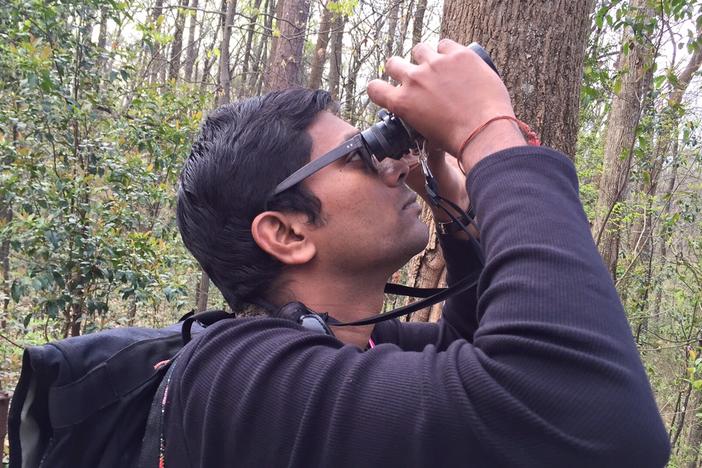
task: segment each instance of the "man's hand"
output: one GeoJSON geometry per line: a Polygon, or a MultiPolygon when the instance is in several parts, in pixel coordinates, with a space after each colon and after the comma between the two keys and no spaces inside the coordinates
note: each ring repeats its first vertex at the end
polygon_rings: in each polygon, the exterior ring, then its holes
{"type": "Polygon", "coordinates": [[[388,109],[406,121],[429,140],[433,141],[455,157],[460,158],[464,168],[468,171],[480,160],[489,154],[507,148],[526,144],[516,124],[502,120],[489,125],[470,143],[462,155],[458,154],[462,144],[473,131],[493,117],[504,115],[514,116],[508,92],[499,78],[489,66],[473,51],[450,40],[445,39],[440,42],[436,53],[422,42],[413,48],[412,53],[417,65],[398,57],[392,57],[387,61],[386,70],[391,77],[401,83],[397,88],[381,80],[373,80],[368,87],[368,95],[377,104],[388,109]]]}

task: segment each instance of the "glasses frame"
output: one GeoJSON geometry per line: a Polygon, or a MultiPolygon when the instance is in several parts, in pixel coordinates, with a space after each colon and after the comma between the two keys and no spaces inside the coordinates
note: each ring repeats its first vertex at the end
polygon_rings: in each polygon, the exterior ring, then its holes
{"type": "Polygon", "coordinates": [[[379,162],[375,156],[369,152],[360,132],[351,138],[345,141],[339,146],[326,153],[320,157],[303,166],[285,179],[275,187],[270,197],[273,197],[292,187],[325,167],[346,156],[353,152],[358,151],[366,164],[370,167],[377,169],[379,162]]]}

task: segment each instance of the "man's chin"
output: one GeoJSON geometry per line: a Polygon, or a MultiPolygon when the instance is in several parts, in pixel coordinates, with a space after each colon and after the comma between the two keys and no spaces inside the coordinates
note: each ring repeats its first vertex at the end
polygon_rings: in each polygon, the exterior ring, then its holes
{"type": "Polygon", "coordinates": [[[408,250],[411,250],[410,254],[410,258],[413,256],[418,254],[424,250],[427,246],[429,241],[430,235],[430,231],[428,226],[424,222],[419,221],[417,225],[413,229],[411,239],[408,239],[408,250]]]}

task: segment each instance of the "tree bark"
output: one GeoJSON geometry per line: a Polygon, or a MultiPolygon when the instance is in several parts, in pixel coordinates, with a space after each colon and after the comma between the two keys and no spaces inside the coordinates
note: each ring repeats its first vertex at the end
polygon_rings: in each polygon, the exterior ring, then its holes
{"type": "Polygon", "coordinates": [[[345,92],[344,115],[346,120],[353,125],[356,125],[358,118],[356,110],[356,87],[357,77],[363,62],[359,56],[359,52],[358,48],[354,48],[347,75],[345,82],[345,92]]]}
{"type": "Polygon", "coordinates": [[[224,22],[222,39],[220,51],[219,74],[218,100],[216,105],[221,105],[230,102],[231,98],[230,52],[230,40],[232,31],[232,27],[237,3],[236,0],[228,0],[224,22]]]}
{"type": "Polygon", "coordinates": [[[415,13],[413,24],[412,35],[412,45],[413,47],[422,41],[423,32],[423,28],[424,18],[427,6],[427,0],[418,0],[416,8],[415,13]]]}
{"type": "Polygon", "coordinates": [[[0,390],[0,460],[4,459],[4,447],[5,439],[7,432],[8,414],[10,399],[10,395],[6,392],[0,390]]]}
{"type": "Polygon", "coordinates": [[[691,422],[691,427],[688,438],[687,444],[691,451],[692,459],[687,463],[687,468],[699,468],[698,460],[700,459],[700,451],[702,447],[702,421],[696,416],[702,409],[702,399],[699,391],[696,391],[691,411],[692,411],[692,415],[689,419],[691,422]]]}
{"type": "Polygon", "coordinates": [[[339,99],[340,80],[342,63],[342,50],[344,30],[347,18],[343,15],[340,15],[334,19],[331,37],[331,50],[329,76],[328,78],[330,95],[336,100],[339,99]]]}
{"type": "Polygon", "coordinates": [[[410,0],[402,5],[401,12],[401,27],[396,41],[395,50],[395,55],[404,56],[405,52],[404,50],[404,46],[409,28],[409,24],[411,19],[413,7],[414,0],[410,0]]]}
{"type": "Polygon", "coordinates": [[[273,16],[276,6],[276,0],[266,0],[265,8],[267,11],[264,21],[264,31],[266,31],[257,44],[254,56],[254,64],[250,78],[248,87],[254,95],[258,95],[261,93],[263,80],[263,76],[265,72],[266,60],[268,46],[272,39],[271,34],[267,32],[272,29],[273,16]]]}
{"type": "Polygon", "coordinates": [[[472,42],[479,42],[492,57],[510,93],[517,117],[529,124],[540,136],[544,144],[559,150],[573,159],[577,137],[580,93],[586,44],[590,21],[589,15],[593,7],[594,0],[549,2],[535,1],[506,2],[501,0],[485,0],[468,2],[461,0],[445,0],[441,35],[466,45],[472,42]]]}
{"type": "MultiPolygon", "coordinates": [[[[273,3],[275,13],[270,22],[271,27],[275,26],[276,29],[272,32],[271,36],[267,66],[270,62],[270,59],[275,53],[281,32],[280,29],[282,24],[284,11],[286,0],[276,0],[274,4],[273,3]],[[274,25],[273,20],[276,20],[274,25]]],[[[267,73],[267,68],[264,74],[267,73]]]]}
{"type": "Polygon", "coordinates": [[[193,78],[193,72],[198,54],[200,39],[196,36],[197,20],[199,0],[193,0],[191,5],[193,10],[189,20],[189,28],[187,48],[187,52],[184,69],[184,77],[186,82],[190,82],[193,78]]]}
{"type": "MultiPolygon", "coordinates": [[[[600,179],[596,215],[592,232],[604,261],[613,277],[615,278],[619,253],[621,226],[617,223],[616,210],[619,203],[625,198],[628,182],[637,128],[640,118],[643,97],[648,93],[652,82],[654,53],[650,40],[636,36],[630,27],[625,28],[622,42],[623,46],[618,60],[619,88],[614,96],[605,135],[603,172],[600,179]]],[[[647,0],[633,0],[630,6],[635,21],[642,16],[648,19],[652,14],[652,10],[648,5],[647,0]]]]}
{"type": "Polygon", "coordinates": [[[249,69],[251,65],[254,33],[255,31],[255,26],[258,20],[259,14],[259,9],[261,4],[261,0],[254,0],[254,13],[248,26],[246,40],[244,48],[244,58],[242,68],[242,74],[241,85],[239,88],[237,95],[240,97],[244,97],[251,88],[247,86],[250,81],[249,76],[250,72],[249,69]]]}
{"type": "Polygon", "coordinates": [[[203,270],[201,270],[201,276],[198,288],[199,292],[197,296],[196,308],[197,312],[201,312],[207,310],[208,301],[209,297],[209,290],[210,282],[208,274],[203,270]]]}
{"type": "Polygon", "coordinates": [[[183,34],[185,26],[185,12],[188,5],[188,0],[181,0],[181,4],[177,11],[175,26],[174,38],[171,45],[171,51],[169,63],[169,79],[177,82],[180,69],[181,61],[183,34]]]}
{"type": "Polygon", "coordinates": [[[269,91],[302,85],[302,56],[306,29],[310,8],[310,0],[284,0],[283,12],[279,22],[280,37],[278,38],[276,47],[272,52],[266,72],[264,87],[269,91]]]}
{"type": "MultiPolygon", "coordinates": [[[[446,0],[440,34],[461,43],[479,42],[491,55],[511,95],[516,115],[530,124],[541,136],[543,142],[562,151],[572,158],[575,150],[580,87],[590,13],[594,0],[578,2],[559,2],[557,6],[547,2],[504,2],[497,0],[466,2],[459,0],[446,0]]],[[[437,255],[438,243],[432,230],[428,250],[418,258],[419,265],[410,270],[410,280],[425,287],[439,287],[446,270],[443,256],[437,255]]],[[[420,42],[422,31],[421,25],[414,21],[413,43],[420,42]]],[[[424,311],[412,319],[436,318],[438,314],[424,311]]],[[[423,15],[426,5],[421,3],[417,5],[423,15]]],[[[433,227],[433,222],[427,214],[428,208],[424,207],[425,215],[433,227]]]]}
{"type": "MultiPolygon", "coordinates": [[[[670,213],[672,204],[671,199],[674,192],[679,164],[678,161],[678,140],[676,139],[673,144],[671,153],[672,167],[666,190],[662,197],[666,202],[662,215],[666,216],[670,213]]],[[[667,229],[662,231],[660,236],[658,260],[662,269],[665,265],[667,261],[667,243],[671,236],[667,229]]],[[[653,322],[659,322],[661,315],[661,306],[663,290],[663,285],[658,282],[655,301],[653,306],[652,315],[653,322]]]]}
{"type": "MultiPolygon", "coordinates": [[[[441,287],[441,280],[445,275],[445,263],[435,231],[432,213],[428,204],[422,203],[422,210],[421,219],[430,226],[430,239],[428,244],[424,251],[410,261],[408,268],[408,285],[420,288],[436,288],[441,287]]],[[[414,322],[426,322],[430,319],[432,308],[428,307],[414,313],[410,316],[409,321],[414,322]]],[[[415,299],[407,298],[405,304],[408,304],[415,299]]]]}
{"type": "MultiPolygon", "coordinates": [[[[152,51],[152,56],[150,66],[150,75],[149,73],[150,83],[157,83],[162,72],[164,66],[161,47],[160,43],[154,43],[152,51]]],[[[157,0],[151,14],[151,22],[157,30],[160,30],[160,26],[158,23],[159,18],[163,13],[163,0],[157,0]]]]}
{"type": "MultiPolygon", "coordinates": [[[[104,76],[107,59],[106,42],[107,44],[107,28],[108,10],[105,6],[100,9],[100,21],[97,46],[99,57],[97,61],[99,73],[104,76]]],[[[102,80],[100,80],[98,84],[102,85],[102,80]]]]}
{"type": "Polygon", "coordinates": [[[308,86],[312,89],[318,89],[321,85],[321,81],[326,60],[326,50],[329,42],[330,32],[330,28],[332,17],[332,12],[324,5],[323,8],[315,50],[313,54],[309,83],[308,86]]]}
{"type": "MultiPolygon", "coordinates": [[[[9,257],[10,251],[10,238],[2,238],[0,241],[0,261],[2,272],[2,291],[3,295],[2,306],[2,314],[0,317],[0,329],[5,330],[7,326],[11,293],[10,288],[11,284],[10,261],[9,257]]],[[[13,216],[12,207],[3,200],[1,200],[0,209],[0,220],[4,226],[8,224],[12,221],[13,216]]]]}
{"type": "MultiPolygon", "coordinates": [[[[206,48],[205,51],[210,52],[214,51],[217,41],[220,29],[222,29],[223,25],[226,20],[226,10],[227,0],[222,0],[220,20],[217,21],[215,30],[210,47],[206,48]]],[[[206,52],[204,60],[203,69],[200,86],[200,91],[203,92],[207,84],[211,68],[214,63],[216,57],[213,53],[211,58],[207,58],[207,54],[206,52]]],[[[219,83],[219,73],[217,76],[217,83],[219,83]]]]}
{"type": "MultiPolygon", "coordinates": [[[[400,4],[403,0],[391,0],[391,7],[388,13],[388,31],[384,51],[384,57],[386,60],[393,55],[395,40],[400,4]]],[[[384,67],[380,78],[387,81],[388,75],[384,67]]]]}

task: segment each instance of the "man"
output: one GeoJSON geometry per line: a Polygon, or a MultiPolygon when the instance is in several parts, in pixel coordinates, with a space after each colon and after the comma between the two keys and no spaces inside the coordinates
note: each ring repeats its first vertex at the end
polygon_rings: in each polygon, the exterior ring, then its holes
{"type": "Polygon", "coordinates": [[[485,267],[463,233],[441,236],[450,284],[482,268],[478,287],[448,300],[439,324],[384,322],[375,327],[333,328],[334,336],[308,331],[285,317],[298,310],[324,312],[342,322],[365,318],[381,309],[384,285],[390,275],[427,243],[427,228],[418,221],[419,210],[407,184],[425,196],[410,158],[373,163],[355,151],[281,190],[294,172],[343,146],[358,131],[335,116],[327,93],[300,90],[277,93],[219,109],[209,117],[183,171],[177,215],[184,241],[235,310],[250,307],[268,310],[272,317],[223,321],[210,328],[176,362],[166,403],[165,460],[166,467],[259,466],[331,467],[410,466],[664,466],[669,452],[667,437],[613,284],[597,253],[579,200],[575,170],[566,157],[550,149],[525,146],[504,84],[471,50],[444,39],[436,52],[421,43],[412,51],[417,66],[395,56],[387,62],[387,71],[401,86],[375,81],[368,86],[369,98],[407,121],[441,151],[432,151],[429,159],[444,197],[467,209],[469,192],[479,222],[485,267]]]}

